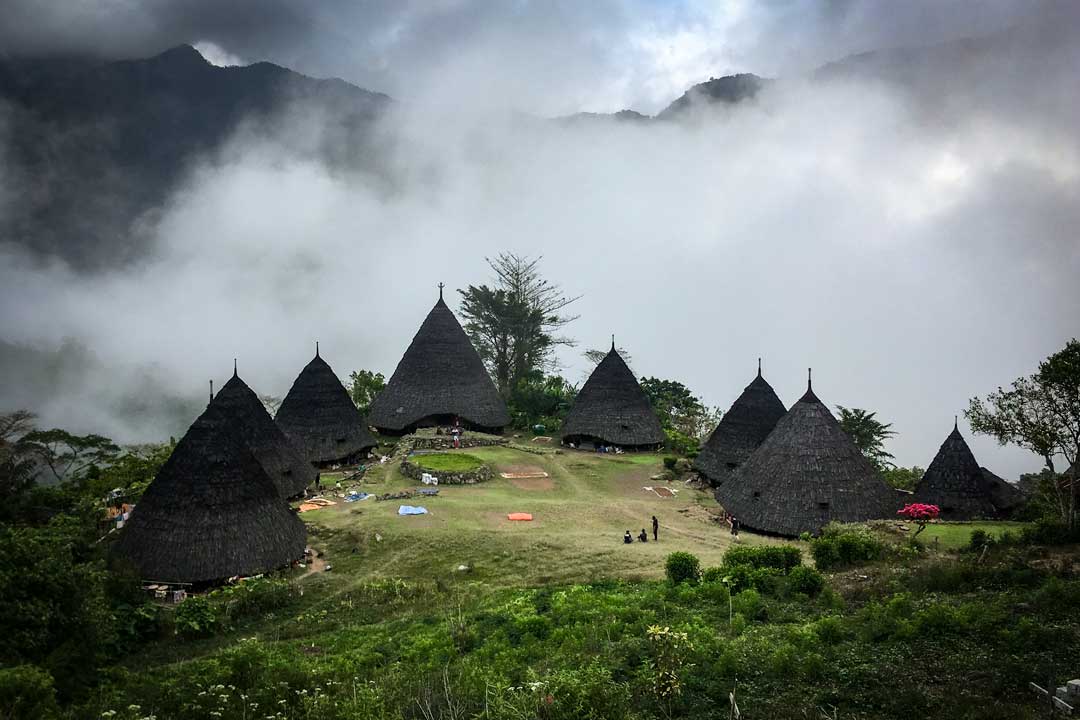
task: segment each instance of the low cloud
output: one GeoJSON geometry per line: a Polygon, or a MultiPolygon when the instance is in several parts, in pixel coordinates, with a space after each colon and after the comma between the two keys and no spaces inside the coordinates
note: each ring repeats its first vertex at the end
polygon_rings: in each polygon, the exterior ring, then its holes
{"type": "MultiPolygon", "coordinates": [[[[579,350],[605,346],[611,333],[632,353],[637,373],[682,380],[711,404],[726,408],[752,376],[762,355],[767,377],[789,407],[805,390],[806,367],[814,367],[815,389],[826,403],[874,409],[900,433],[891,446],[900,463],[926,465],[970,398],[1019,377],[1077,333],[1080,199],[1080,144],[1074,132],[1075,98],[1062,94],[1079,65],[1069,42],[1040,48],[1025,40],[995,61],[957,59],[907,71],[904,82],[875,73],[851,73],[824,81],[798,77],[776,83],[754,102],[700,111],[683,122],[548,121],[512,112],[516,105],[487,98],[478,86],[499,56],[479,54],[444,73],[417,78],[411,102],[398,102],[377,130],[382,149],[378,168],[311,159],[326,124],[296,107],[281,119],[288,132],[264,133],[241,127],[224,151],[202,159],[149,223],[154,251],[133,266],[94,274],[76,273],[61,262],[33,259],[11,244],[0,249],[0,332],[7,357],[37,358],[79,350],[92,372],[70,367],[45,376],[27,370],[40,361],[9,363],[0,406],[33,405],[44,422],[132,441],[181,433],[200,405],[208,378],[227,379],[236,356],[242,376],[260,393],[282,396],[320,340],[323,354],[342,378],[358,367],[390,373],[437,295],[440,280],[453,289],[490,279],[483,258],[504,251],[543,256],[546,275],[581,297],[570,333],[581,345],[561,355],[564,374],[579,381],[587,369],[579,350]],[[133,411],[124,398],[176,398],[133,411]]],[[[981,462],[1007,477],[1039,468],[1036,457],[977,438],[972,444],[981,462]]]]}

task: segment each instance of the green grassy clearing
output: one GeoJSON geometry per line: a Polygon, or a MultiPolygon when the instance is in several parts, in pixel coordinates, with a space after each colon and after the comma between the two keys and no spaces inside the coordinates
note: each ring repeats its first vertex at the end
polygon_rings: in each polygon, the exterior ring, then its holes
{"type": "Polygon", "coordinates": [[[1001,521],[973,521],[971,522],[946,522],[930,524],[918,537],[921,542],[930,545],[935,544],[943,550],[958,550],[967,546],[972,531],[980,529],[997,538],[1007,532],[1018,533],[1029,523],[1001,521]]]}
{"type": "Polygon", "coordinates": [[[445,452],[446,453],[418,454],[411,459],[418,466],[434,472],[466,472],[480,467],[484,464],[482,460],[470,454],[445,452]]]}

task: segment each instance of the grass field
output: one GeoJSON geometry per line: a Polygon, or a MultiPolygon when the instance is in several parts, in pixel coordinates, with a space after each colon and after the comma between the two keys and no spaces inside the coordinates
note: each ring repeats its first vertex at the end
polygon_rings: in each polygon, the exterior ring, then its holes
{"type": "MultiPolygon", "coordinates": [[[[680,482],[666,483],[649,480],[663,469],[660,454],[612,456],[581,452],[533,454],[507,447],[486,447],[460,452],[491,465],[496,478],[478,485],[440,486],[438,497],[406,501],[427,507],[428,516],[398,516],[398,502],[368,500],[305,513],[312,546],[325,552],[335,568],[358,580],[383,577],[453,581],[462,575],[456,569],[463,564],[471,568],[468,578],[511,587],[609,578],[651,579],[663,576],[663,560],[671,551],[686,550],[697,554],[705,566],[718,564],[732,540],[725,525],[712,520],[718,508],[710,493],[698,491],[680,482]],[[653,514],[660,520],[659,543],[623,545],[622,536],[627,529],[635,536],[650,525],[653,514]],[[546,472],[547,478],[503,479],[499,473],[528,473],[534,470],[546,472]],[[676,491],[675,497],[662,498],[642,487],[665,484],[676,491]],[[506,517],[509,512],[531,512],[533,522],[511,522],[506,517]]],[[[417,487],[416,482],[402,476],[395,466],[382,465],[369,472],[364,489],[375,494],[417,487]]],[[[761,543],[777,541],[744,534],[738,542],[761,543]]],[[[333,484],[334,476],[326,476],[323,484],[333,484]]]]}
{"type": "Polygon", "coordinates": [[[433,472],[466,472],[477,468],[483,465],[483,461],[474,455],[465,453],[444,452],[414,456],[413,461],[417,466],[433,472]]]}
{"type": "Polygon", "coordinates": [[[931,546],[935,545],[943,550],[957,550],[968,545],[972,531],[980,529],[996,538],[1000,538],[1006,531],[1017,535],[1028,523],[1017,522],[995,521],[993,522],[959,522],[937,523],[929,525],[919,536],[919,540],[931,546]]]}

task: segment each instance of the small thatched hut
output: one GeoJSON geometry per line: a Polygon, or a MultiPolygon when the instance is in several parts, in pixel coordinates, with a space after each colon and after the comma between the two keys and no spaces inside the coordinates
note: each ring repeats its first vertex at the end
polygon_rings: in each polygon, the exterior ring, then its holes
{"type": "Polygon", "coordinates": [[[721,483],[743,464],[757,447],[761,445],[787,411],[769,383],[763,379],[759,358],[757,375],[730,407],[703,446],[694,463],[695,468],[714,485],[721,483]]]}
{"type": "Polygon", "coordinates": [[[406,434],[420,427],[451,424],[457,418],[468,428],[498,434],[510,421],[509,412],[471,342],[454,315],[443,300],[440,285],[440,297],[420,327],[387,384],[371,405],[369,420],[380,432],[393,435],[406,434]]]}
{"type": "Polygon", "coordinates": [[[958,426],[954,421],[954,428],[945,440],[914,491],[917,502],[938,505],[942,519],[961,520],[1002,517],[1021,503],[1022,497],[1019,490],[979,465],[965,440],[958,430],[958,426]]]}
{"type": "Polygon", "coordinates": [[[308,462],[316,466],[355,461],[364,458],[376,442],[368,427],[367,422],[332,369],[321,357],[317,345],[315,357],[302,369],[276,413],[275,422],[308,462]]]}
{"type": "Polygon", "coordinates": [[[893,516],[900,505],[899,498],[843,430],[828,408],[817,398],[808,382],[807,392],[780,420],[768,437],[733,475],[714,490],[718,502],[747,528],[770,534],[797,536],[804,532],[816,532],[831,521],[852,522],[893,516]]]}
{"type": "Polygon", "coordinates": [[[282,567],[303,556],[306,544],[306,528],[281,497],[274,483],[245,442],[233,419],[224,414],[222,405],[211,405],[193,424],[140,499],[112,551],[114,557],[131,563],[143,579],[177,583],[206,584],[236,576],[259,574],[282,567]]]}
{"type": "Polygon", "coordinates": [[[296,448],[278,427],[254,392],[237,374],[234,366],[234,375],[211,401],[211,406],[218,406],[239,431],[246,444],[278,488],[282,497],[287,498],[302,494],[317,478],[318,472],[299,453],[296,448]]]}
{"type": "Polygon", "coordinates": [[[610,444],[624,448],[652,448],[664,442],[665,437],[652,405],[629,368],[616,350],[613,341],[611,350],[596,367],[577,395],[563,425],[562,436],[563,443],[580,443],[610,444]]]}

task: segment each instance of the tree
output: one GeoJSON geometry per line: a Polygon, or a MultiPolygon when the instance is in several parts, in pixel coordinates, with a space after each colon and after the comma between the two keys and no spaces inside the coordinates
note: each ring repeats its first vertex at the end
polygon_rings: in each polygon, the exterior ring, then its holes
{"type": "Polygon", "coordinates": [[[838,405],[840,426],[851,438],[860,451],[872,462],[879,471],[884,471],[893,466],[894,456],[884,449],[884,441],[896,435],[891,423],[882,423],[876,417],[876,413],[857,408],[847,408],[838,405]]]}
{"type": "Polygon", "coordinates": [[[508,398],[519,379],[532,370],[547,370],[554,367],[554,349],[560,345],[571,346],[575,344],[571,339],[559,336],[558,331],[577,317],[561,314],[572,303],[581,297],[566,297],[559,286],[551,283],[541,277],[539,267],[541,257],[532,259],[511,253],[501,253],[495,259],[485,258],[496,276],[494,287],[471,285],[463,291],[460,312],[465,321],[464,328],[504,398],[508,398]]]}
{"type": "Polygon", "coordinates": [[[270,395],[260,395],[257,397],[267,412],[271,417],[275,416],[283,400],[281,397],[270,395]]]}
{"type": "Polygon", "coordinates": [[[508,404],[514,428],[528,429],[537,424],[543,424],[548,432],[553,432],[559,429],[577,393],[577,388],[562,377],[557,375],[546,376],[538,370],[533,370],[518,380],[511,394],[508,404]]]}
{"type": "MultiPolygon", "coordinates": [[[[599,364],[607,355],[609,351],[594,349],[589,349],[583,352],[583,356],[594,366],[599,364]]],[[[628,367],[632,366],[632,357],[626,349],[620,347],[616,349],[617,354],[621,357],[628,367]]]]}
{"type": "Polygon", "coordinates": [[[108,438],[94,434],[78,436],[61,429],[55,428],[47,431],[33,431],[24,436],[23,440],[32,446],[37,456],[49,469],[58,482],[62,482],[67,479],[76,477],[92,466],[107,465],[119,455],[121,449],[108,438]]]}
{"type": "Polygon", "coordinates": [[[650,377],[644,377],[638,382],[652,405],[663,428],[676,430],[686,436],[700,440],[706,436],[719,422],[720,412],[716,409],[711,410],[681,382],[650,377]]]}
{"type": "Polygon", "coordinates": [[[904,506],[897,514],[918,525],[916,532],[910,537],[913,542],[919,533],[925,530],[926,526],[935,519],[939,517],[940,509],[937,505],[918,503],[912,503],[904,506]]]}
{"type": "Polygon", "coordinates": [[[27,411],[17,411],[0,416],[0,501],[6,503],[30,487],[33,483],[36,462],[34,448],[25,438],[33,429],[34,415],[27,411]]]}
{"type": "Polygon", "coordinates": [[[361,412],[366,414],[375,397],[385,388],[386,382],[383,374],[361,369],[363,370],[351,372],[349,392],[354,403],[361,412]]]}
{"type": "Polygon", "coordinates": [[[882,475],[888,484],[897,489],[910,491],[914,490],[925,473],[924,469],[917,466],[913,466],[909,468],[894,466],[882,469],[882,475]]]}
{"type": "Polygon", "coordinates": [[[1028,450],[1041,457],[1049,471],[1056,474],[1055,459],[1063,458],[1068,469],[1060,480],[1051,484],[1061,520],[1071,529],[1077,527],[1080,463],[1080,342],[1072,338],[1064,348],[1041,362],[1035,374],[1015,380],[1009,389],[999,388],[984,399],[972,398],[965,414],[975,432],[995,437],[1001,445],[1013,444],[1028,450]]]}

